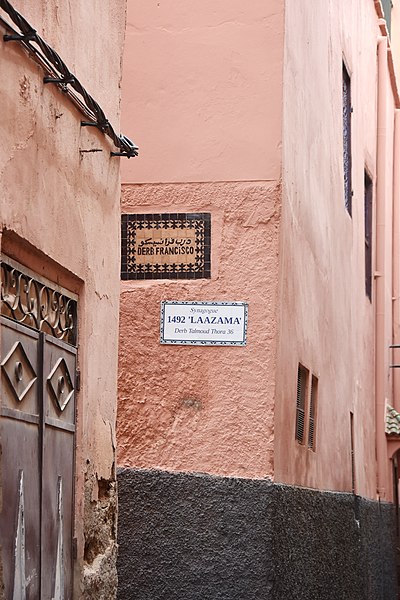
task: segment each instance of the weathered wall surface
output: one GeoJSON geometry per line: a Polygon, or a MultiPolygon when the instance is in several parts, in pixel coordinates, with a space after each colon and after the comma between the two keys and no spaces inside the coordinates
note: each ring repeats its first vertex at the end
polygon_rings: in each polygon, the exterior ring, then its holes
{"type": "Polygon", "coordinates": [[[118,600],[160,600],[167,597],[171,600],[202,600],[206,598],[218,600],[335,600],[347,598],[354,600],[395,600],[397,596],[396,567],[394,559],[395,539],[394,507],[370,501],[348,494],[321,492],[274,484],[264,481],[126,469],[120,469],[118,476],[120,510],[119,514],[120,550],[118,564],[120,577],[124,584],[119,590],[118,600]]]}
{"type": "MultiPolygon", "coordinates": [[[[112,598],[115,591],[115,477],[114,470],[118,316],[119,292],[119,160],[110,158],[111,143],[93,129],[80,126],[82,116],[53,85],[43,85],[43,73],[16,43],[4,43],[1,37],[0,47],[2,70],[1,106],[2,112],[0,163],[1,182],[0,207],[3,253],[79,295],[79,341],[78,358],[83,384],[78,397],[77,420],[76,533],[78,544],[78,560],[76,564],[76,597],[112,598]],[[98,531],[89,530],[88,524],[101,514],[106,516],[98,531]],[[112,587],[102,588],[110,573],[114,578],[112,587]]],[[[15,0],[14,5],[60,55],[86,88],[98,101],[114,126],[118,129],[120,64],[125,22],[125,0],[78,1],[71,4],[29,0],[15,0]]]]}
{"type": "Polygon", "coordinates": [[[283,2],[258,2],[245,10],[240,2],[167,2],[132,0],[128,3],[128,26],[123,79],[123,127],[134,123],[142,154],[123,171],[122,213],[211,212],[211,279],[191,281],[122,281],[121,290],[118,456],[118,465],[197,471],[249,477],[271,476],[273,472],[273,419],[276,336],[277,257],[280,210],[280,165],[281,95],[283,48],[283,2]],[[248,344],[245,348],[231,347],[160,346],[159,338],[160,300],[233,300],[249,302],[248,344]]]}
{"type": "MultiPolygon", "coordinates": [[[[351,459],[350,410],[354,413],[356,480],[357,493],[375,498],[376,489],[374,376],[374,306],[365,294],[364,263],[365,242],[364,225],[364,168],[376,182],[377,109],[377,19],[373,2],[361,0],[339,3],[316,0],[305,9],[303,3],[287,0],[286,4],[285,43],[283,158],[283,197],[280,284],[281,301],[276,413],[276,477],[278,481],[331,490],[351,490],[351,459]],[[315,453],[295,441],[296,379],[299,361],[319,377],[315,453]],[[351,79],[352,101],[352,217],[347,213],[344,200],[342,116],[342,59],[346,63],[351,79]]],[[[388,140],[393,139],[393,122],[387,122],[388,140]]],[[[390,342],[390,321],[386,321],[387,347],[390,342]]],[[[387,152],[387,171],[391,169],[391,153],[387,152]]],[[[391,231],[389,226],[385,236],[390,246],[391,231]]],[[[389,303],[391,280],[387,281],[389,303]]],[[[373,252],[375,257],[375,236],[373,236],[373,252]]],[[[390,247],[385,256],[390,261],[390,247]]]]}
{"type": "Polygon", "coordinates": [[[274,315],[277,284],[277,261],[280,191],[278,184],[195,184],[162,186],[124,187],[123,208],[125,212],[161,212],[166,198],[170,212],[212,212],[212,280],[180,281],[123,282],[121,291],[119,403],[118,430],[118,461],[120,465],[195,471],[247,476],[269,476],[273,470],[272,436],[274,387],[272,377],[275,366],[275,341],[276,331],[274,315]],[[161,346],[159,339],[160,300],[239,300],[249,302],[248,345],[244,347],[161,346]]]}

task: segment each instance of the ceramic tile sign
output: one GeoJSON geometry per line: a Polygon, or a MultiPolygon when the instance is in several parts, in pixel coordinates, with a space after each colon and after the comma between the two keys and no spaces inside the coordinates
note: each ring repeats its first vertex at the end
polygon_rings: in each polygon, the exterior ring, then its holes
{"type": "Polygon", "coordinates": [[[161,306],[160,335],[160,344],[204,345],[227,346],[246,345],[248,314],[248,305],[244,302],[218,302],[206,301],[202,302],[176,301],[162,301],[161,306]]]}
{"type": "Polygon", "coordinates": [[[211,217],[210,213],[162,213],[158,214],[123,214],[121,220],[122,245],[121,262],[121,279],[128,280],[159,279],[189,279],[210,278],[211,217]]]}

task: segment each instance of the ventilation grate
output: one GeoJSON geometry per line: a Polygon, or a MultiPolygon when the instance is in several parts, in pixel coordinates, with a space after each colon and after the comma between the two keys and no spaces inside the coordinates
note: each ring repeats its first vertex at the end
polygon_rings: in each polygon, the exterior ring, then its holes
{"type": "Polygon", "coordinates": [[[304,444],[305,422],[305,407],[307,387],[308,375],[308,370],[303,366],[300,363],[298,367],[297,388],[296,415],[296,419],[295,438],[300,444],[304,444]]]}
{"type": "Polygon", "coordinates": [[[308,447],[314,451],[315,451],[315,430],[316,408],[317,399],[318,383],[318,378],[314,375],[312,375],[311,390],[310,395],[309,418],[308,443],[308,447]]]}
{"type": "Polygon", "coordinates": [[[372,297],[372,218],[373,204],[372,206],[373,198],[373,186],[372,181],[366,170],[364,176],[364,211],[365,233],[365,288],[366,294],[371,302],[372,297]]]}

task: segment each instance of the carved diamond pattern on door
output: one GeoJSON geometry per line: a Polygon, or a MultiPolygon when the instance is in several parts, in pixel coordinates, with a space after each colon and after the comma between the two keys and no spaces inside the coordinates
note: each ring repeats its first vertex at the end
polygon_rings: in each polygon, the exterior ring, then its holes
{"type": "Polygon", "coordinates": [[[64,358],[60,358],[55,365],[47,380],[52,397],[60,411],[64,410],[72,396],[74,391],[74,387],[72,381],[66,362],[64,358]]]}
{"type": "Polygon", "coordinates": [[[67,291],[26,269],[14,261],[1,256],[1,296],[0,423],[0,470],[3,501],[0,505],[0,549],[4,590],[6,600],[71,600],[73,595],[74,554],[73,549],[74,513],[75,437],[75,385],[77,330],[77,297],[67,291]]]}
{"type": "Polygon", "coordinates": [[[1,367],[11,387],[11,389],[17,401],[21,402],[37,379],[37,375],[27,356],[23,346],[19,340],[14,345],[8,354],[1,363],[1,367]]]}

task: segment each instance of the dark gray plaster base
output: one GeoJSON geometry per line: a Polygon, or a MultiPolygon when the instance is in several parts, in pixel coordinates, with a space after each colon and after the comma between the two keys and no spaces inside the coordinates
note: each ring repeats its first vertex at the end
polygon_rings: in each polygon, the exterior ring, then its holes
{"type": "Polygon", "coordinates": [[[205,475],[126,469],[120,469],[118,473],[119,495],[119,515],[118,600],[397,600],[395,541],[395,515],[392,505],[369,501],[350,494],[321,492],[295,487],[279,485],[266,481],[217,477],[205,475]]]}

